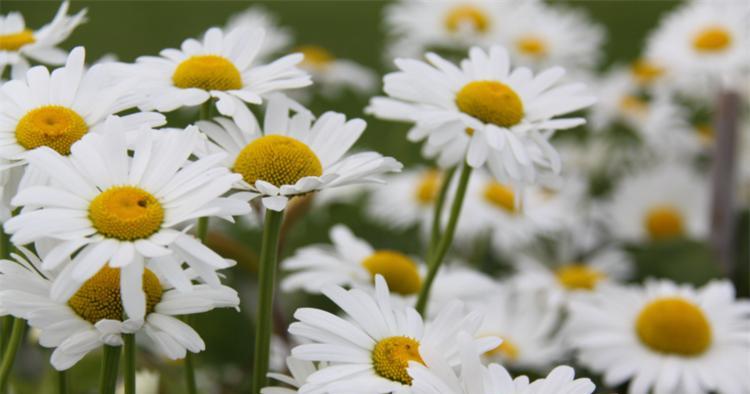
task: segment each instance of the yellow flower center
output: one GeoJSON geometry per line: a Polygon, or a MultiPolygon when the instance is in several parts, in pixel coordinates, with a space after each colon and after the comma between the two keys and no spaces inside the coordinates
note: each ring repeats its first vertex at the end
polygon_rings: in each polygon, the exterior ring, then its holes
{"type": "Polygon", "coordinates": [[[503,342],[498,346],[490,350],[486,353],[491,356],[497,356],[505,358],[509,360],[514,361],[518,359],[520,351],[516,344],[512,341],[505,337],[501,337],[503,342]]]}
{"type": "Polygon", "coordinates": [[[492,205],[505,210],[510,213],[517,213],[517,208],[515,202],[515,198],[514,191],[508,186],[494,181],[489,183],[485,186],[483,195],[486,201],[492,205]]]}
{"type": "Polygon", "coordinates": [[[644,219],[644,225],[651,239],[656,240],[664,240],[678,237],[684,235],[684,222],[682,214],[677,208],[670,205],[660,205],[650,209],[647,213],[644,219]]]}
{"type": "Polygon", "coordinates": [[[213,55],[202,55],[198,56],[193,56],[181,62],[177,67],[172,77],[173,85],[179,88],[197,88],[205,90],[233,90],[242,88],[242,78],[238,70],[233,63],[221,56],[213,55]]]}
{"type": "Polygon", "coordinates": [[[236,158],[233,169],[237,173],[241,174],[246,182],[253,186],[257,180],[262,180],[277,186],[294,184],[303,177],[322,175],[322,165],[315,153],[305,144],[293,138],[279,135],[267,135],[254,140],[243,149],[236,158]]]}
{"type": "Polygon", "coordinates": [[[693,303],[678,297],[664,297],[652,301],[643,308],[637,318],[635,328],[640,341],[656,352],[686,356],[696,356],[702,354],[710,347],[712,340],[712,330],[707,318],[701,309],[693,303]]]}
{"type": "Polygon", "coordinates": [[[490,19],[484,11],[472,5],[460,5],[450,10],[446,15],[444,19],[444,25],[447,30],[454,33],[459,31],[462,26],[471,26],[473,30],[481,33],[488,31],[490,24],[490,19]]]}
{"type": "Polygon", "coordinates": [[[22,30],[22,31],[15,33],[0,35],[0,50],[9,51],[17,51],[22,47],[29,44],[34,43],[36,40],[32,31],[27,29],[22,30]]]}
{"type": "Polygon", "coordinates": [[[692,42],[694,49],[700,52],[709,52],[711,53],[720,52],[728,48],[732,42],[732,37],[730,32],[726,29],[720,26],[712,26],[704,29],[697,33],[693,38],[693,42],[692,42]]]}
{"type": "Polygon", "coordinates": [[[702,143],[707,144],[712,143],[715,139],[715,131],[712,125],[708,123],[703,123],[695,125],[695,129],[698,134],[698,136],[702,143]]]}
{"type": "Polygon", "coordinates": [[[419,351],[419,342],[413,338],[402,336],[394,336],[380,340],[375,346],[372,353],[373,368],[378,375],[390,380],[399,382],[406,385],[411,385],[412,380],[407,371],[409,361],[415,361],[424,364],[419,351]]]}
{"type": "Polygon", "coordinates": [[[531,35],[527,35],[520,38],[516,41],[516,46],[518,51],[526,55],[539,58],[547,54],[548,47],[546,41],[537,36],[531,35]]]}
{"type": "Polygon", "coordinates": [[[598,282],[606,277],[603,273],[588,266],[580,263],[568,264],[557,269],[555,273],[558,281],[567,289],[572,290],[593,290],[598,282]]]}
{"type": "Polygon", "coordinates": [[[68,108],[56,105],[49,105],[34,109],[26,113],[19,121],[16,127],[15,136],[18,143],[28,151],[45,145],[63,155],[69,155],[72,144],[81,139],[88,132],[88,126],[80,115],[68,108]]]}
{"type": "Polygon", "coordinates": [[[297,48],[296,52],[301,52],[304,56],[303,64],[315,69],[324,69],[330,65],[335,59],[331,52],[321,46],[308,45],[297,48]]]}
{"type": "Polygon", "coordinates": [[[666,70],[662,67],[648,61],[644,59],[640,59],[631,64],[631,72],[636,81],[642,84],[646,85],[656,80],[660,77],[663,76],[666,70]]]}
{"type": "Polygon", "coordinates": [[[509,127],[517,124],[523,119],[524,111],[523,104],[517,93],[508,86],[500,82],[494,81],[474,81],[467,84],[457,93],[455,101],[457,106],[461,111],[478,119],[486,123],[491,123],[503,127],[509,127]]]}
{"type": "MultiPolygon", "coordinates": [[[[124,317],[120,286],[120,269],[105,266],[95,275],[84,283],[80,289],[69,299],[68,304],[80,317],[95,325],[98,321],[105,319],[122,321],[124,317]]],[[[163,290],[159,280],[155,274],[148,269],[144,269],[143,276],[143,289],[146,295],[146,314],[152,313],[156,305],[161,301],[163,290]]]]}
{"type": "Polygon", "coordinates": [[[441,180],[440,173],[435,170],[430,170],[425,173],[420,180],[415,191],[415,198],[420,205],[430,205],[435,201],[441,185],[441,180]]]}
{"type": "Polygon", "coordinates": [[[646,101],[638,97],[631,95],[625,95],[619,100],[620,108],[624,113],[629,114],[633,116],[641,117],[645,116],[649,109],[648,104],[646,101]]]}
{"type": "Polygon", "coordinates": [[[365,259],[362,264],[371,274],[373,278],[378,274],[382,275],[386,281],[391,292],[397,293],[403,295],[408,295],[417,293],[421,287],[421,278],[419,273],[417,264],[411,259],[400,252],[384,250],[380,250],[365,259]]]}
{"type": "Polygon", "coordinates": [[[137,187],[129,186],[114,186],[101,193],[91,201],[89,208],[89,217],[97,231],[105,236],[125,241],[131,241],[149,237],[160,229],[164,219],[164,211],[160,202],[151,194],[137,187]]]}

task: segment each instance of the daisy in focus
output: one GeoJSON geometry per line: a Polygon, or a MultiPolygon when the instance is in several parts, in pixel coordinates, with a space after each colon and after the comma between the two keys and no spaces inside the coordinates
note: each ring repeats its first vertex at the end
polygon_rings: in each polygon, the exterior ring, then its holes
{"type": "Polygon", "coordinates": [[[531,70],[524,67],[512,69],[507,51],[499,46],[494,46],[487,52],[475,47],[470,50],[468,59],[464,59],[459,67],[432,53],[425,54],[428,63],[416,60],[396,59],[395,64],[401,70],[384,76],[384,90],[389,98],[375,97],[366,111],[380,118],[415,123],[408,137],[413,141],[426,140],[425,153],[430,157],[436,157],[440,166],[446,168],[465,162],[475,168],[485,165],[495,177],[506,182],[533,183],[541,173],[559,173],[561,165],[559,156],[549,140],[555,130],[572,128],[586,123],[582,117],[561,117],[566,114],[586,108],[595,102],[595,98],[587,93],[583,84],[558,84],[566,72],[560,67],[550,68],[534,76],[531,70]]]}
{"type": "MultiPolygon", "coordinates": [[[[122,334],[141,332],[152,342],[160,353],[173,360],[184,358],[187,351],[196,353],[205,349],[205,343],[194,330],[174,316],[200,313],[221,307],[238,307],[239,299],[235,290],[225,286],[213,287],[203,284],[195,285],[192,292],[185,293],[174,290],[166,280],[147,268],[143,270],[140,282],[146,296],[141,301],[145,316],[137,317],[129,315],[124,307],[121,285],[122,272],[120,268],[103,267],[90,278],[66,302],[50,298],[50,292],[57,275],[54,271],[45,271],[46,278],[40,275],[41,260],[30,252],[22,249],[26,258],[14,254],[14,261],[0,259],[0,312],[28,320],[29,325],[40,330],[39,342],[42,346],[55,349],[51,357],[51,364],[58,370],[66,370],[74,365],[90,352],[103,346],[123,346],[122,334]]],[[[52,252],[38,244],[37,248],[52,252]]]]}
{"type": "Polygon", "coordinates": [[[265,33],[263,43],[258,50],[257,57],[258,61],[266,61],[273,55],[281,53],[289,47],[293,40],[292,32],[287,28],[281,26],[278,21],[278,18],[265,7],[261,5],[253,5],[245,10],[230,17],[225,27],[225,31],[231,31],[240,28],[246,27],[263,29],[265,33]]]}
{"type": "Polygon", "coordinates": [[[179,49],[163,49],[158,57],[150,56],[139,57],[130,68],[131,81],[145,98],[141,109],[154,109],[161,112],[168,112],[184,107],[198,106],[210,100],[215,100],[215,106],[220,114],[231,117],[243,128],[251,127],[253,116],[246,104],[261,104],[266,96],[274,92],[311,85],[310,76],[296,67],[303,59],[302,54],[290,54],[268,64],[261,65],[255,64],[258,53],[263,46],[265,33],[263,29],[241,26],[226,33],[218,28],[211,28],[206,32],[202,41],[187,38],[179,49]]]}
{"type": "Polygon", "coordinates": [[[611,219],[611,230],[618,239],[632,242],[663,241],[681,238],[702,239],[708,234],[708,181],[683,164],[671,163],[663,163],[649,169],[645,169],[622,179],[613,194],[609,203],[608,214],[611,219]]]}
{"type": "Polygon", "coordinates": [[[570,342],[578,351],[578,360],[593,370],[603,374],[605,383],[612,388],[629,380],[628,394],[645,394],[651,392],[671,394],[720,392],[730,394],[750,393],[750,380],[747,375],[750,365],[750,304],[745,300],[736,300],[733,286],[727,281],[712,282],[698,289],[663,280],[647,282],[643,287],[637,286],[622,287],[606,286],[596,292],[587,294],[575,299],[571,306],[572,315],[569,324],[570,342]]]}
{"type": "Polygon", "coordinates": [[[24,207],[20,214],[6,221],[4,227],[14,244],[21,245],[47,239],[59,241],[43,258],[42,268],[46,271],[62,268],[52,287],[51,298],[65,302],[82,286],[106,266],[122,271],[122,298],[125,312],[132,319],[143,318],[145,312],[142,280],[145,260],[158,258],[171,286],[189,288],[190,280],[180,268],[183,261],[169,260],[171,255],[191,257],[186,261],[205,283],[219,287],[220,283],[215,270],[233,265],[183,231],[198,217],[240,215],[250,211],[245,202],[221,197],[240,177],[217,165],[223,155],[207,157],[194,162],[188,160],[200,138],[198,131],[193,127],[175,132],[144,134],[133,148],[133,157],[129,156],[125,135],[128,131],[117,117],[110,117],[104,125],[106,132],[88,135],[73,146],[69,156],[64,156],[48,147],[38,148],[27,155],[28,162],[51,179],[50,185],[26,187],[12,199],[12,205],[24,207]],[[63,264],[71,256],[71,263],[63,264]]]}
{"type": "Polygon", "coordinates": [[[379,176],[388,172],[399,172],[403,165],[392,158],[373,152],[362,152],[344,156],[364,132],[366,124],[362,119],[346,119],[344,115],[336,112],[326,112],[317,119],[306,109],[290,99],[279,95],[270,99],[267,107],[262,131],[255,120],[246,128],[227,119],[216,118],[214,122],[202,121],[197,124],[210,140],[206,145],[204,154],[225,153],[226,157],[222,165],[243,177],[235,187],[249,191],[250,198],[260,197],[265,208],[277,211],[284,210],[290,198],[333,187],[353,184],[380,182],[379,176]]]}
{"type": "Polygon", "coordinates": [[[56,46],[66,40],[73,30],[86,20],[86,8],[73,15],[68,15],[69,2],[64,0],[52,21],[35,31],[26,27],[23,15],[17,12],[12,12],[5,15],[0,15],[0,76],[1,78],[6,66],[11,66],[11,77],[15,79],[22,78],[30,66],[30,60],[50,65],[60,65],[64,63],[67,56],[65,51],[56,46]]]}
{"type": "MultiPolygon", "coordinates": [[[[375,280],[376,287],[374,296],[357,289],[347,291],[339,287],[328,287],[322,292],[346,313],[347,320],[327,312],[311,308],[298,309],[294,316],[299,321],[291,324],[288,332],[313,342],[295,347],[292,351],[293,357],[304,360],[330,362],[329,366],[311,374],[306,381],[310,384],[316,385],[326,392],[341,392],[354,387],[363,387],[362,393],[409,393],[412,379],[407,370],[411,362],[423,363],[422,352],[441,352],[451,366],[459,362],[459,348],[455,340],[459,332],[465,331],[472,335],[476,332],[482,317],[475,313],[464,314],[462,304],[458,301],[447,304],[433,320],[425,323],[414,308],[393,306],[385,279],[378,275],[375,280]]],[[[486,351],[499,345],[498,338],[486,337],[472,340],[480,351],[486,351]]]]}
{"type": "Polygon", "coordinates": [[[315,45],[306,45],[297,48],[296,51],[304,55],[304,59],[300,64],[300,68],[307,72],[311,75],[316,87],[324,97],[332,98],[340,94],[343,90],[348,89],[358,94],[370,94],[376,89],[377,79],[374,72],[358,63],[351,60],[338,58],[326,48],[315,45]]]}

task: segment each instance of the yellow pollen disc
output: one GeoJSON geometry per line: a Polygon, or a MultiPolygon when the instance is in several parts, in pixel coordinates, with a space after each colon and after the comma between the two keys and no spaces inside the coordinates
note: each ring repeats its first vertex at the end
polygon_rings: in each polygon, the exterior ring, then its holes
{"type": "Polygon", "coordinates": [[[457,93],[455,101],[457,106],[461,111],[478,119],[486,123],[491,123],[503,127],[509,127],[517,124],[523,119],[524,111],[523,104],[517,93],[508,86],[500,82],[494,81],[475,81],[467,84],[457,93]]]}
{"type": "Polygon", "coordinates": [[[639,59],[632,64],[631,68],[631,72],[634,77],[639,83],[644,84],[648,84],[654,81],[665,74],[665,69],[644,59],[639,59]]]}
{"type": "Polygon", "coordinates": [[[16,33],[0,35],[0,50],[9,51],[17,51],[22,47],[26,45],[34,43],[36,40],[32,31],[28,29],[25,29],[21,31],[16,33]]]}
{"type": "Polygon", "coordinates": [[[181,62],[177,67],[172,77],[173,85],[179,88],[197,88],[205,90],[233,90],[242,88],[242,78],[238,70],[233,63],[223,57],[215,55],[202,55],[198,56],[193,56],[181,62]]]}
{"type": "Polygon", "coordinates": [[[309,176],[322,176],[322,165],[315,153],[305,144],[293,138],[279,135],[267,135],[254,140],[243,149],[236,158],[233,169],[237,173],[241,174],[246,182],[252,185],[258,180],[262,180],[277,186],[295,184],[299,179],[309,176]]]}
{"type": "Polygon", "coordinates": [[[508,338],[502,337],[502,343],[494,349],[487,351],[487,354],[491,356],[498,356],[514,361],[518,359],[520,351],[513,341],[509,340],[508,338]]]}
{"type": "Polygon", "coordinates": [[[627,95],[622,97],[619,103],[622,111],[629,114],[637,116],[643,116],[647,113],[648,109],[648,103],[642,99],[638,97],[631,95],[627,95]]]}
{"type": "Polygon", "coordinates": [[[555,273],[558,280],[566,289],[573,290],[593,290],[599,281],[605,278],[604,274],[586,265],[577,263],[576,263],[560,267],[555,273]]]}
{"type": "Polygon", "coordinates": [[[707,123],[695,125],[695,129],[701,141],[705,144],[712,143],[715,139],[715,131],[712,125],[707,123]]]}
{"type": "Polygon", "coordinates": [[[407,371],[409,361],[414,361],[425,365],[419,352],[419,342],[413,338],[402,336],[394,336],[380,340],[375,346],[372,353],[372,361],[375,372],[382,377],[390,380],[399,382],[406,385],[411,385],[412,380],[407,371]]]}
{"type": "Polygon", "coordinates": [[[686,356],[698,356],[708,349],[712,341],[712,330],[707,318],[701,309],[693,303],[678,297],[667,297],[653,300],[643,308],[637,318],[635,328],[640,341],[656,352],[686,356]]]}
{"type": "Polygon", "coordinates": [[[720,26],[711,26],[702,30],[695,35],[692,42],[694,49],[700,52],[719,52],[724,50],[730,46],[732,42],[732,36],[728,30],[720,26]]]}
{"type": "Polygon", "coordinates": [[[137,187],[127,186],[114,186],[104,191],[92,200],[89,207],[89,217],[94,227],[99,233],[111,238],[127,241],[131,241],[149,237],[160,229],[164,219],[164,211],[160,202],[151,194],[137,187]]]}
{"type": "Polygon", "coordinates": [[[669,205],[662,205],[651,208],[647,213],[644,219],[644,225],[652,240],[662,240],[674,238],[684,235],[684,222],[682,214],[677,208],[669,205]]]}
{"type": "Polygon", "coordinates": [[[484,11],[472,5],[461,5],[450,10],[446,15],[444,19],[444,25],[447,30],[451,32],[458,32],[461,27],[465,25],[470,25],[476,32],[486,32],[490,26],[490,19],[484,11]]]}
{"type": "Polygon", "coordinates": [[[485,186],[483,195],[486,201],[497,207],[505,210],[510,213],[516,213],[517,209],[515,203],[515,196],[513,191],[509,186],[496,182],[490,182],[485,186]]]}
{"type": "Polygon", "coordinates": [[[418,270],[417,264],[411,259],[405,255],[396,251],[380,250],[365,259],[362,264],[371,274],[373,278],[378,274],[382,275],[386,281],[391,292],[397,293],[403,295],[417,294],[421,287],[421,277],[418,270]]]}
{"type": "Polygon", "coordinates": [[[423,175],[420,180],[415,191],[415,198],[420,205],[430,205],[435,201],[441,185],[441,177],[439,172],[435,170],[430,170],[423,175]]]}
{"type": "Polygon", "coordinates": [[[475,129],[469,127],[465,129],[465,133],[470,137],[474,135],[475,131],[475,129]]]}
{"type": "Polygon", "coordinates": [[[301,52],[304,56],[303,64],[317,69],[323,69],[330,65],[335,59],[331,52],[324,48],[319,46],[308,45],[297,48],[296,52],[301,52]]]}
{"type": "Polygon", "coordinates": [[[547,54],[547,50],[548,50],[546,42],[542,39],[536,36],[532,35],[528,35],[520,38],[516,42],[516,46],[519,51],[520,52],[526,55],[534,57],[541,57],[547,54]]]}
{"type": "Polygon", "coordinates": [[[56,105],[49,105],[34,109],[26,113],[19,121],[15,130],[15,136],[18,144],[28,150],[34,149],[45,145],[63,155],[69,155],[71,146],[85,135],[88,130],[88,126],[80,115],[68,108],[56,105]]]}
{"type": "MultiPolygon", "coordinates": [[[[95,325],[98,321],[105,319],[122,321],[124,317],[124,309],[122,303],[120,285],[120,269],[105,266],[95,275],[84,283],[80,289],[69,299],[68,304],[80,317],[95,325]]],[[[146,295],[146,314],[152,313],[156,305],[161,301],[163,290],[159,280],[155,274],[148,269],[144,269],[143,278],[143,289],[146,295]]]]}

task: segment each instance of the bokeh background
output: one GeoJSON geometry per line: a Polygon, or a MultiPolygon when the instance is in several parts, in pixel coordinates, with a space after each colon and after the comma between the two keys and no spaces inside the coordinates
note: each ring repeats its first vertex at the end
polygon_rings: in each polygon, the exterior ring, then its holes
{"type": "MultiPolygon", "coordinates": [[[[87,7],[89,21],[75,31],[62,47],[69,49],[80,44],[86,47],[89,62],[113,54],[121,61],[132,61],[140,55],[155,55],[163,48],[178,47],[184,38],[200,36],[210,26],[223,26],[229,17],[255,4],[262,4],[279,18],[279,22],[293,31],[296,45],[320,45],[339,57],[357,61],[382,75],[393,67],[383,56],[385,36],[381,19],[385,1],[311,1],[72,1],[72,12],[87,7]]],[[[211,236],[212,244],[228,257],[238,259],[239,267],[230,273],[229,284],[242,293],[242,311],[215,311],[198,316],[196,325],[207,346],[207,351],[197,357],[198,379],[205,392],[234,393],[247,391],[252,351],[252,322],[254,299],[255,253],[260,234],[250,226],[245,230],[226,231],[214,222],[211,236]]],[[[557,1],[586,11],[607,29],[603,68],[633,61],[640,53],[646,35],[657,23],[662,14],[680,3],[676,1],[557,1]]],[[[416,233],[397,233],[364,220],[360,204],[335,204],[324,209],[312,209],[290,229],[285,240],[282,257],[302,245],[328,241],[328,228],[337,223],[344,223],[378,247],[419,254],[423,251],[416,233]]],[[[628,248],[638,267],[638,279],[649,276],[666,277],[682,282],[701,284],[719,275],[711,251],[706,244],[690,241],[676,241],[628,248]]],[[[316,97],[309,107],[316,113],[331,110],[345,113],[350,117],[365,117],[369,126],[357,147],[369,148],[398,159],[408,166],[427,162],[419,155],[419,146],[405,140],[406,125],[379,121],[362,113],[368,99],[348,92],[334,100],[316,97]]],[[[54,392],[54,375],[47,361],[50,353],[28,340],[23,346],[14,372],[19,394],[54,392]]],[[[142,351],[138,361],[139,369],[157,370],[161,375],[161,393],[182,393],[184,389],[180,364],[163,360],[142,351]]],[[[0,12],[21,11],[26,19],[27,26],[38,27],[50,20],[59,6],[57,1],[1,0],[0,12]]],[[[97,386],[99,363],[98,355],[92,355],[72,369],[73,393],[94,393],[97,386]]],[[[748,214],[744,212],[741,226],[738,259],[743,270],[736,284],[741,295],[748,295],[748,214]]],[[[471,257],[477,265],[489,270],[501,270],[505,263],[484,253],[473,253],[471,257]]],[[[288,318],[302,300],[299,296],[285,297],[282,314],[288,318]]],[[[179,126],[189,123],[190,116],[183,114],[170,115],[170,125],[179,126]]],[[[581,138],[581,130],[560,132],[556,138],[581,138]]],[[[325,304],[323,300],[306,297],[305,304],[325,304]]]]}

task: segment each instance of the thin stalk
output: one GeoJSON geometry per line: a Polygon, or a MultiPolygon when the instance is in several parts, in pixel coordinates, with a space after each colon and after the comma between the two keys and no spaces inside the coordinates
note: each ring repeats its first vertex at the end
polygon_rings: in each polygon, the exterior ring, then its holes
{"type": "Polygon", "coordinates": [[[123,334],[124,346],[124,386],[125,394],[136,394],[136,351],[135,338],[134,334],[123,334]]]}
{"type": "Polygon", "coordinates": [[[22,319],[14,319],[9,340],[3,356],[2,362],[0,365],[0,393],[5,394],[7,391],[9,378],[18,349],[24,336],[25,328],[25,321],[22,319]]]}
{"type": "Polygon", "coordinates": [[[105,345],[103,348],[103,356],[100,383],[100,394],[115,394],[116,386],[117,381],[121,348],[120,346],[113,346],[105,345]]]}
{"type": "Polygon", "coordinates": [[[446,227],[433,253],[430,254],[428,260],[428,271],[419,294],[416,306],[417,311],[424,317],[426,314],[426,308],[429,295],[432,284],[443,260],[453,240],[455,230],[460,214],[466,192],[472,169],[469,165],[464,164],[459,180],[453,201],[448,222],[446,227]]]}
{"type": "Polygon", "coordinates": [[[441,233],[441,224],[442,214],[445,203],[447,192],[456,170],[456,166],[445,171],[435,204],[432,222],[432,227],[431,236],[428,248],[427,255],[428,259],[433,253],[439,241],[441,233]]]}
{"type": "Polygon", "coordinates": [[[69,377],[67,373],[67,371],[59,371],[57,372],[58,382],[58,394],[68,394],[69,392],[69,377]]]}
{"type": "Polygon", "coordinates": [[[270,350],[270,342],[272,331],[272,317],[275,277],[278,254],[278,241],[283,217],[283,213],[267,209],[265,214],[259,265],[259,290],[257,308],[256,331],[254,354],[252,389],[251,394],[259,394],[261,389],[266,385],[270,350]]]}
{"type": "MultiPolygon", "coordinates": [[[[9,339],[12,328],[14,317],[9,315],[3,318],[2,326],[0,329],[0,357],[5,353],[5,349],[9,339]]],[[[10,257],[11,249],[10,236],[5,233],[0,226],[0,259],[7,259],[10,257]]]]}

